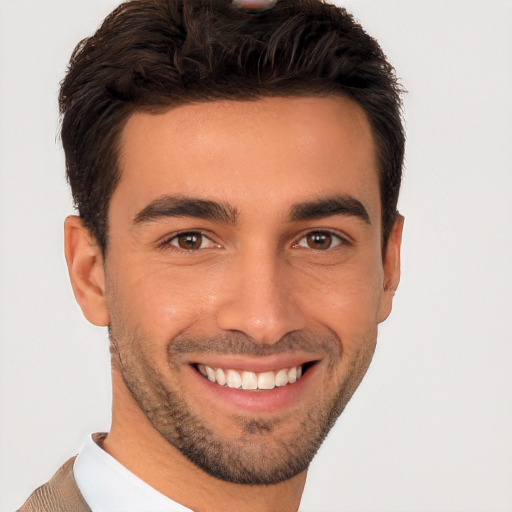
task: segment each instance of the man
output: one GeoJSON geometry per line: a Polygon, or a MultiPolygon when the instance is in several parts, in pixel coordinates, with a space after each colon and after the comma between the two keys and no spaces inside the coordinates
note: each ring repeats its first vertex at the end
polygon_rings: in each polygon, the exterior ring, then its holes
{"type": "Polygon", "coordinates": [[[48,484],[36,490],[20,510],[135,511],[297,511],[309,464],[363,377],[375,349],[378,324],[388,317],[398,282],[403,219],[396,211],[404,148],[398,85],[379,45],[343,10],[319,1],[135,0],[121,5],[104,22],[95,35],[77,45],[61,89],[62,133],[68,176],[79,214],[65,220],[65,252],[74,293],[88,321],[109,328],[112,356],[113,410],[111,432],[88,437],[78,457],[67,462],[48,484]]]}

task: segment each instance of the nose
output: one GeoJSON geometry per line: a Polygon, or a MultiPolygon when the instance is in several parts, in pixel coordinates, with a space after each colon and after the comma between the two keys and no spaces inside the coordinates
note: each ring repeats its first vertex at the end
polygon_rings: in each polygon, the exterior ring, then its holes
{"type": "Polygon", "coordinates": [[[224,284],[224,296],[218,310],[217,322],[220,329],[227,331],[234,331],[241,332],[260,344],[274,344],[287,334],[305,327],[305,317],[300,308],[294,292],[294,284],[291,268],[270,251],[263,255],[261,251],[253,251],[238,258],[224,284]]]}

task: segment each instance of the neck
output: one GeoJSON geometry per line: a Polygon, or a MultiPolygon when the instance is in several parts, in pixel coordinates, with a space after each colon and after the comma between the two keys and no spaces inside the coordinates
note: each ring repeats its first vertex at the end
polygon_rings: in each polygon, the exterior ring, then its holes
{"type": "Polygon", "coordinates": [[[165,496],[196,512],[233,512],[247,509],[248,502],[252,512],[297,512],[306,479],[305,471],[286,481],[273,485],[242,485],[223,481],[208,474],[190,462],[184,455],[161,436],[135,402],[119,376],[114,371],[113,414],[111,430],[101,445],[103,449],[141,479],[165,496]]]}

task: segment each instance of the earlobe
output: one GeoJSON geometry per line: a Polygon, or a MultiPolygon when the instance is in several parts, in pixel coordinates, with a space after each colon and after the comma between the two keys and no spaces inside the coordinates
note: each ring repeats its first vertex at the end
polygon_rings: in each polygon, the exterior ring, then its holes
{"type": "Polygon", "coordinates": [[[400,267],[401,247],[403,228],[405,220],[403,216],[397,213],[395,221],[392,228],[385,248],[383,252],[383,269],[384,273],[383,288],[383,293],[381,303],[379,310],[379,323],[384,321],[389,315],[391,311],[393,298],[398,286],[400,279],[400,267]]]}
{"type": "Polygon", "coordinates": [[[65,241],[65,255],[74,295],[85,317],[94,325],[105,326],[109,324],[109,315],[105,297],[105,276],[103,254],[102,250],[90,232],[83,224],[79,216],[70,216],[66,218],[64,227],[65,241]]]}

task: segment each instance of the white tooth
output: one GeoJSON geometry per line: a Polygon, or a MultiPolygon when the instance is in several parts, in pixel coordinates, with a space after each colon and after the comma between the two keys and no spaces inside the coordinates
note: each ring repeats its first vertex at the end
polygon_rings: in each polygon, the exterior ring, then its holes
{"type": "Polygon", "coordinates": [[[210,382],[215,382],[215,371],[210,367],[205,365],[205,368],[207,375],[208,380],[212,381],[210,382]]]}
{"type": "Polygon", "coordinates": [[[231,388],[236,389],[240,388],[242,383],[240,375],[237,371],[233,370],[227,370],[226,373],[227,382],[227,386],[231,388]]]}
{"type": "Polygon", "coordinates": [[[218,368],[215,373],[216,380],[219,385],[224,386],[226,383],[226,377],[224,371],[220,368],[218,368]]]}
{"type": "Polygon", "coordinates": [[[288,371],[284,369],[279,371],[278,371],[275,377],[275,386],[280,387],[284,386],[288,384],[288,371]]]}
{"type": "Polygon", "coordinates": [[[302,373],[303,369],[302,365],[301,365],[297,367],[297,380],[301,378],[302,377],[302,373]]]}
{"type": "Polygon", "coordinates": [[[271,371],[268,372],[264,372],[259,374],[257,380],[257,385],[259,389],[263,389],[268,390],[272,389],[276,386],[275,385],[274,373],[271,371]]]}
{"type": "Polygon", "coordinates": [[[256,390],[258,387],[258,381],[255,373],[254,372],[244,371],[242,374],[242,388],[245,390],[256,390]]]}
{"type": "Polygon", "coordinates": [[[198,368],[199,372],[204,376],[206,377],[207,375],[204,365],[200,364],[199,363],[198,368]]]}
{"type": "Polygon", "coordinates": [[[293,383],[296,382],[297,378],[297,369],[296,367],[292,367],[288,372],[288,379],[289,383],[293,383]]]}

